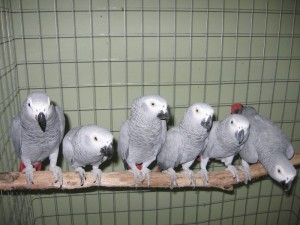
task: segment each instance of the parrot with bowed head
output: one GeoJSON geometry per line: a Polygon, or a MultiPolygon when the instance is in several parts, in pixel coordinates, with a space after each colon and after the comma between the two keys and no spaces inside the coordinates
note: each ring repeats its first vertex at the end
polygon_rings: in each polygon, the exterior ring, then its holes
{"type": "Polygon", "coordinates": [[[208,179],[206,166],[210,158],[221,160],[227,166],[227,170],[229,170],[238,183],[239,179],[238,174],[236,168],[232,164],[234,156],[238,154],[247,140],[249,135],[250,128],[250,124],[247,118],[241,115],[234,114],[228,116],[224,119],[220,121],[213,122],[212,128],[209,134],[208,139],[207,147],[202,151],[201,156],[201,160],[200,164],[201,168],[200,173],[202,178],[203,184],[207,184],[208,179]]]}
{"type": "Polygon", "coordinates": [[[148,167],[156,158],[157,155],[161,149],[166,137],[167,127],[167,120],[169,119],[169,115],[166,100],[158,95],[147,95],[145,96],[141,96],[134,100],[131,107],[131,114],[129,119],[122,124],[120,131],[120,135],[118,147],[118,151],[126,169],[131,168],[131,172],[134,174],[135,186],[137,186],[138,181],[144,181],[146,177],[148,181],[148,186],[150,186],[150,171],[148,167]],[[137,168],[136,164],[142,164],[141,171],[137,168]]]}
{"type": "Polygon", "coordinates": [[[170,175],[171,179],[171,188],[178,185],[176,175],[174,168],[181,165],[186,175],[189,179],[192,185],[195,186],[196,184],[192,169],[191,171],[189,168],[193,163],[202,150],[206,147],[206,141],[210,130],[212,125],[212,119],[214,112],[213,108],[207,104],[203,103],[196,103],[189,107],[186,111],[183,118],[178,126],[171,128],[167,133],[166,140],[160,153],[158,154],[157,159],[159,166],[161,170],[166,172],[170,175]]]}
{"type": "Polygon", "coordinates": [[[296,175],[296,171],[293,165],[289,161],[288,159],[292,158],[294,154],[293,146],[286,136],[278,126],[271,121],[258,114],[255,108],[249,106],[245,107],[239,103],[232,104],[232,113],[237,113],[246,117],[250,121],[251,127],[251,131],[248,139],[240,153],[242,160],[242,168],[246,176],[246,181],[251,180],[249,168],[249,163],[255,163],[259,161],[265,168],[270,176],[275,180],[283,185],[285,191],[289,191],[292,185],[293,180],[296,175]]]}
{"type": "Polygon", "coordinates": [[[59,150],[59,146],[63,138],[65,125],[65,119],[64,114],[61,108],[52,104],[47,94],[42,92],[34,92],[27,96],[22,106],[21,112],[16,116],[12,118],[10,129],[10,134],[17,156],[21,159],[20,172],[25,172],[26,174],[27,187],[30,188],[31,183],[33,183],[33,173],[36,169],[40,170],[42,161],[49,156],[50,162],[49,170],[54,172],[55,182],[59,181],[60,184],[63,185],[63,179],[61,169],[60,167],[56,166],[59,150]]]}
{"type": "Polygon", "coordinates": [[[86,178],[85,170],[81,167],[88,165],[92,165],[93,169],[92,171],[95,179],[94,183],[100,186],[101,178],[101,171],[98,167],[105,161],[111,158],[113,154],[113,150],[112,146],[113,140],[113,135],[108,131],[96,125],[88,125],[84,126],[71,129],[66,135],[63,140],[63,154],[64,156],[72,166],[77,173],[79,173],[82,187],[86,178]]]}

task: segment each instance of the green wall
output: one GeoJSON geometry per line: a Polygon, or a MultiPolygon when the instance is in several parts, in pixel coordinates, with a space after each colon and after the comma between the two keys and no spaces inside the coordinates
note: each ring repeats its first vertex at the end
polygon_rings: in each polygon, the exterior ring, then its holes
{"type": "MultiPolygon", "coordinates": [[[[230,105],[234,102],[241,102],[256,107],[260,113],[278,124],[292,141],[296,151],[300,150],[300,112],[299,108],[300,60],[300,2],[285,0],[225,0],[204,1],[200,0],[162,0],[158,1],[122,0],[100,1],[90,0],[0,0],[0,171],[16,171],[19,162],[10,143],[9,126],[11,118],[19,112],[21,104],[28,94],[35,91],[46,91],[54,103],[63,107],[67,121],[67,129],[86,124],[97,124],[113,132],[117,144],[120,126],[128,117],[133,99],[141,95],[152,93],[160,94],[167,99],[173,119],[170,126],[178,124],[186,108],[194,102],[206,102],[212,105],[216,113],[216,119],[223,119],[230,111],[230,105]]],[[[155,191],[111,191],[107,190],[74,192],[0,193],[0,220],[7,224],[203,224],[300,224],[300,191],[298,177],[290,194],[285,194],[277,184],[268,178],[237,187],[235,191],[230,193],[211,190],[155,191]]],[[[101,168],[105,171],[120,171],[124,168],[116,154],[112,162],[101,168]]],[[[217,161],[208,165],[210,170],[224,170],[223,165],[217,161]]],[[[64,171],[73,171],[62,158],[59,163],[64,171]]],[[[195,165],[195,173],[200,165],[195,165]]]]}

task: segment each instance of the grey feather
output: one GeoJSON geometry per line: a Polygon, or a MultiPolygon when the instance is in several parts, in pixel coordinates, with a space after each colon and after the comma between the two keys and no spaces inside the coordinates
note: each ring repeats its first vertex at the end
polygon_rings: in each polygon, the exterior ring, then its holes
{"type": "Polygon", "coordinates": [[[169,117],[166,100],[160,96],[156,95],[149,95],[145,96],[142,96],[134,100],[131,107],[131,116],[121,127],[118,148],[119,154],[126,168],[128,164],[133,169],[136,183],[137,184],[138,180],[144,180],[145,176],[148,178],[148,183],[150,186],[150,179],[149,172],[147,167],[155,160],[157,155],[161,149],[163,142],[165,141],[167,128],[166,124],[166,120],[169,117]],[[137,171],[136,164],[143,164],[142,175],[137,171]]]}
{"type": "Polygon", "coordinates": [[[12,119],[10,130],[12,141],[17,155],[24,163],[28,172],[27,177],[28,187],[30,185],[32,174],[32,168],[31,164],[42,161],[49,156],[50,160],[50,170],[55,170],[55,178],[59,179],[62,186],[62,178],[60,169],[56,168],[56,164],[59,147],[63,137],[64,133],[65,120],[63,112],[61,108],[57,106],[55,108],[51,103],[47,94],[42,92],[36,92],[28,95],[23,104],[20,114],[12,119]],[[43,128],[37,118],[43,113],[43,128]]]}
{"type": "Polygon", "coordinates": [[[75,171],[79,172],[82,186],[84,183],[85,177],[85,173],[83,169],[78,167],[83,167],[87,165],[93,165],[93,172],[95,176],[95,181],[99,186],[100,182],[100,176],[101,170],[98,169],[99,165],[108,159],[112,158],[113,150],[112,145],[113,139],[113,135],[108,131],[96,125],[85,125],[85,126],[74,128],[69,131],[66,135],[63,140],[63,154],[65,159],[71,164],[75,171]]]}
{"type": "Polygon", "coordinates": [[[204,103],[196,103],[191,106],[187,109],[183,118],[178,126],[174,127],[167,132],[167,137],[165,142],[161,151],[157,157],[157,160],[161,170],[169,170],[171,177],[171,188],[172,184],[176,184],[176,177],[174,177],[174,173],[173,168],[182,165],[184,170],[190,179],[191,180],[191,184],[195,185],[195,180],[192,172],[189,168],[196,158],[205,147],[208,134],[212,124],[212,119],[214,111],[210,106],[204,103]]]}
{"type": "Polygon", "coordinates": [[[214,122],[211,130],[208,137],[208,141],[207,146],[201,154],[201,173],[204,184],[207,180],[207,172],[206,167],[208,160],[212,158],[220,160],[224,162],[228,169],[238,181],[239,180],[238,175],[235,168],[231,164],[234,156],[238,154],[247,140],[249,135],[249,121],[243,116],[234,114],[227,117],[221,121],[214,122]]]}
{"type": "Polygon", "coordinates": [[[251,125],[251,129],[249,137],[242,150],[240,153],[242,159],[249,163],[255,163],[257,160],[261,162],[268,172],[271,177],[277,181],[281,182],[285,185],[285,189],[288,190],[290,189],[292,181],[296,175],[296,171],[292,164],[288,160],[293,156],[294,152],[293,146],[281,129],[275,124],[273,122],[258,114],[256,110],[252,107],[245,107],[238,112],[249,120],[251,125]]]}

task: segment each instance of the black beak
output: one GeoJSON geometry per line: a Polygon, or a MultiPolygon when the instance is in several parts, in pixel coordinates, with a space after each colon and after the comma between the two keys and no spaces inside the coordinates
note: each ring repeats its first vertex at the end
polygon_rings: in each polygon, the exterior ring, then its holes
{"type": "Polygon", "coordinates": [[[169,116],[170,118],[168,111],[164,113],[162,110],[157,116],[159,119],[164,120],[169,120],[169,116]]]}
{"type": "Polygon", "coordinates": [[[236,140],[237,139],[239,143],[240,144],[241,144],[244,138],[244,130],[241,130],[235,133],[236,140]]]}
{"type": "Polygon", "coordinates": [[[105,146],[100,149],[100,152],[105,156],[107,156],[108,160],[112,158],[113,152],[112,144],[108,145],[110,146],[105,146]]]}
{"type": "Polygon", "coordinates": [[[288,192],[291,188],[292,184],[292,180],[288,182],[284,181],[281,181],[281,183],[283,187],[284,191],[288,192]]]}
{"type": "Polygon", "coordinates": [[[208,133],[211,129],[212,125],[212,116],[210,116],[206,119],[208,120],[204,120],[204,119],[201,121],[201,125],[208,130],[207,131],[208,133]]]}
{"type": "Polygon", "coordinates": [[[41,112],[41,113],[38,114],[37,119],[39,125],[42,131],[45,132],[46,126],[46,119],[45,114],[41,112]]]}

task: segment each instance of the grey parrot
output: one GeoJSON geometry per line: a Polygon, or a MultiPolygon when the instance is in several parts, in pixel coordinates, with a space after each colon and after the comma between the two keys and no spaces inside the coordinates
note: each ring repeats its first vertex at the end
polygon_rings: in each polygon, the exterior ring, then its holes
{"type": "Polygon", "coordinates": [[[249,135],[250,128],[250,124],[247,118],[241,115],[234,114],[228,116],[224,119],[220,121],[213,122],[212,128],[209,134],[208,139],[207,147],[201,153],[201,162],[200,164],[201,168],[200,173],[204,184],[206,184],[208,180],[207,171],[206,167],[208,162],[210,158],[221,160],[227,166],[227,170],[229,170],[237,181],[239,181],[239,179],[236,168],[232,164],[234,156],[238,154],[247,140],[249,135]]]}
{"type": "Polygon", "coordinates": [[[246,117],[250,121],[251,131],[248,139],[240,153],[242,160],[242,167],[247,179],[251,180],[249,168],[249,163],[256,163],[258,160],[265,167],[269,175],[275,180],[283,185],[285,191],[289,191],[292,185],[292,183],[296,175],[296,171],[293,165],[289,161],[288,159],[292,158],[294,154],[293,146],[286,136],[278,126],[271,121],[258,114],[255,108],[249,106],[247,107],[237,103],[232,106],[236,107],[234,113],[238,113],[246,117]]]}
{"type": "Polygon", "coordinates": [[[125,169],[131,169],[131,173],[133,171],[136,187],[139,180],[143,182],[147,178],[149,187],[150,183],[150,171],[147,167],[155,160],[157,155],[161,149],[166,137],[167,127],[167,121],[169,118],[168,107],[165,99],[158,95],[147,95],[136,98],[133,102],[131,108],[131,114],[129,119],[123,123],[120,129],[120,134],[118,146],[118,152],[124,164],[125,169]],[[142,164],[141,170],[138,170],[136,164],[142,164]]]}
{"type": "Polygon", "coordinates": [[[86,178],[85,171],[82,167],[88,165],[92,165],[93,169],[92,171],[94,175],[95,180],[94,182],[100,186],[101,178],[101,172],[102,172],[99,168],[100,164],[112,157],[113,153],[112,142],[113,144],[113,135],[108,131],[96,125],[85,125],[85,126],[73,128],[67,133],[63,140],[63,153],[64,157],[72,166],[77,173],[79,173],[82,187],[86,178]]]}
{"type": "Polygon", "coordinates": [[[39,163],[49,156],[50,164],[49,170],[54,172],[55,182],[59,181],[62,187],[63,183],[62,171],[60,167],[56,166],[59,150],[59,146],[63,138],[65,125],[65,119],[64,114],[61,108],[52,104],[47,94],[42,92],[36,92],[27,96],[22,106],[21,112],[16,116],[12,118],[10,129],[10,136],[15,149],[15,152],[20,159],[21,157],[21,164],[24,163],[25,167],[20,166],[21,170],[26,173],[27,186],[29,189],[32,182],[33,184],[33,173],[36,169],[31,164],[39,163]]]}
{"type": "Polygon", "coordinates": [[[178,126],[171,128],[167,133],[166,140],[160,153],[158,154],[157,159],[158,164],[161,170],[166,172],[170,175],[171,179],[171,188],[178,185],[176,175],[174,168],[181,165],[187,177],[189,178],[192,185],[195,186],[196,183],[193,171],[189,169],[197,157],[200,153],[206,146],[206,141],[210,130],[212,125],[212,119],[214,112],[213,108],[207,104],[203,103],[196,103],[189,107],[186,111],[183,118],[178,126]]]}

